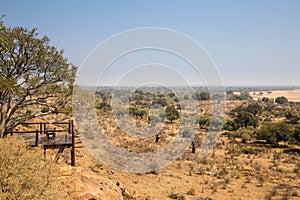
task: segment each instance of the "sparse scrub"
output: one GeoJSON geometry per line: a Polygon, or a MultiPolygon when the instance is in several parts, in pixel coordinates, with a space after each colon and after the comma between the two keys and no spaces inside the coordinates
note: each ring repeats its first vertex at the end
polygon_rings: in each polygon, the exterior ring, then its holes
{"type": "Polygon", "coordinates": [[[265,178],[261,176],[259,177],[258,178],[258,183],[257,187],[262,187],[265,181],[265,178]]]}
{"type": "Polygon", "coordinates": [[[294,197],[299,197],[299,195],[297,191],[292,191],[291,196],[294,197]]]}
{"type": "Polygon", "coordinates": [[[168,197],[172,199],[183,200],[185,200],[186,199],[184,195],[182,194],[171,193],[168,197]]]}
{"type": "Polygon", "coordinates": [[[196,189],[192,188],[187,192],[187,195],[195,196],[195,190],[196,189]]]}
{"type": "Polygon", "coordinates": [[[250,177],[246,177],[244,183],[251,183],[252,182],[250,177]]]}
{"type": "Polygon", "coordinates": [[[265,149],[257,147],[244,147],[240,149],[241,152],[245,154],[257,154],[261,152],[265,151],[265,149]]]}

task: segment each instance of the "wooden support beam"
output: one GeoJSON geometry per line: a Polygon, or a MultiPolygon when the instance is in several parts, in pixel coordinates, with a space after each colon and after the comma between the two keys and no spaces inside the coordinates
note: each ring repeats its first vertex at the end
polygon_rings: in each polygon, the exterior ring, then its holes
{"type": "Polygon", "coordinates": [[[43,126],[42,127],[42,122],[40,122],[40,134],[42,134],[42,130],[43,126]]]}
{"type": "Polygon", "coordinates": [[[60,156],[63,152],[65,148],[64,146],[61,146],[57,154],[58,155],[56,155],[54,160],[56,161],[54,162],[58,162],[60,156]]]}
{"type": "Polygon", "coordinates": [[[46,133],[46,123],[42,123],[44,124],[44,131],[43,129],[45,135],[46,133]]]}
{"type": "Polygon", "coordinates": [[[38,139],[39,131],[37,129],[36,131],[35,144],[35,146],[38,146],[38,139]]]}
{"type": "Polygon", "coordinates": [[[68,133],[71,134],[71,128],[72,124],[71,126],[71,120],[69,120],[68,125],[68,133]]]}
{"type": "Polygon", "coordinates": [[[74,126],[73,121],[70,121],[70,128],[72,135],[72,141],[71,156],[71,166],[75,166],[75,139],[74,126]]]}
{"type": "Polygon", "coordinates": [[[192,145],[192,153],[195,154],[196,150],[195,142],[193,140],[192,145]]]}
{"type": "Polygon", "coordinates": [[[36,130],[28,131],[16,131],[10,130],[6,131],[6,135],[16,133],[20,134],[31,133],[31,135],[27,137],[28,136],[23,137],[27,138],[27,142],[32,146],[38,146],[39,144],[43,146],[44,152],[44,158],[46,161],[46,150],[49,149],[59,149],[56,159],[57,161],[59,157],[59,155],[64,152],[62,151],[66,148],[70,148],[71,156],[71,166],[75,166],[75,131],[74,124],[72,120],[69,120],[71,121],[60,123],[54,123],[57,124],[61,124],[68,125],[68,128],[65,126],[58,130],[57,131],[55,127],[53,130],[49,130],[49,128],[47,132],[47,124],[53,124],[48,122],[28,123],[22,123],[22,125],[25,125],[34,124],[38,126],[36,130]],[[45,140],[43,139],[47,136],[46,133],[52,131],[56,135],[55,139],[51,140],[45,140]],[[59,133],[65,133],[65,135],[61,134],[59,133]],[[40,135],[44,133],[46,135],[40,135]],[[58,134],[55,133],[57,132],[58,134]]]}

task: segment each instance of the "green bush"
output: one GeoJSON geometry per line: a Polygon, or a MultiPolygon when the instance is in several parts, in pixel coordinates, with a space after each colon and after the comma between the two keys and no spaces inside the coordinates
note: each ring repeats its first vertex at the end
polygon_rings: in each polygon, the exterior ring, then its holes
{"type": "Polygon", "coordinates": [[[282,96],[278,97],[275,99],[275,101],[278,105],[279,104],[284,104],[288,103],[288,99],[286,97],[282,96]]]}
{"type": "Polygon", "coordinates": [[[256,138],[256,139],[261,140],[266,140],[267,143],[273,144],[277,144],[282,141],[285,142],[289,141],[293,135],[293,126],[290,125],[283,122],[275,122],[273,123],[266,123],[262,125],[262,126],[255,130],[256,138]]]}
{"type": "Polygon", "coordinates": [[[106,111],[111,111],[112,109],[111,105],[106,102],[101,102],[103,103],[99,103],[97,106],[98,109],[106,111]]]}

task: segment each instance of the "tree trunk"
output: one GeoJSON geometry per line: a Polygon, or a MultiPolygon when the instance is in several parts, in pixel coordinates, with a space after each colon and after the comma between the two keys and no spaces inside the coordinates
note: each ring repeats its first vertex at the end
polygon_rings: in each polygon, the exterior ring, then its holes
{"type": "Polygon", "coordinates": [[[159,143],[158,142],[160,138],[159,134],[156,134],[155,137],[155,143],[159,143]]]}
{"type": "Polygon", "coordinates": [[[4,120],[0,122],[0,137],[1,139],[4,135],[6,129],[5,125],[5,121],[4,120]]]}
{"type": "Polygon", "coordinates": [[[193,140],[192,145],[192,153],[195,154],[196,150],[195,143],[193,140]]]}

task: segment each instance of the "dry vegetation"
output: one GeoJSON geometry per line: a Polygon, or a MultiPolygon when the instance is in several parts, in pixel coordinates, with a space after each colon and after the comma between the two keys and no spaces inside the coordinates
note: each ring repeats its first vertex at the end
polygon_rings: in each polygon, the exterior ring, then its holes
{"type": "MultiPolygon", "coordinates": [[[[131,174],[108,168],[105,164],[101,163],[90,157],[88,162],[86,153],[83,149],[81,153],[82,156],[80,165],[91,168],[96,174],[111,180],[121,189],[124,199],[300,199],[300,160],[299,156],[300,150],[296,144],[285,144],[281,142],[274,144],[267,143],[264,141],[255,139],[257,133],[255,131],[266,122],[272,122],[281,121],[285,123],[289,123],[282,112],[291,109],[298,108],[298,104],[291,104],[277,105],[276,103],[270,112],[266,111],[264,103],[260,101],[249,100],[234,100],[228,101],[228,112],[240,106],[247,107],[249,104],[256,103],[262,104],[263,112],[256,116],[259,122],[257,128],[249,127],[231,131],[224,131],[213,150],[207,157],[201,159],[198,155],[200,149],[196,147],[196,154],[192,153],[192,149],[187,150],[183,157],[165,168],[145,174],[131,174]],[[244,139],[244,132],[250,135],[248,139],[244,139]]],[[[110,109],[101,107],[97,112],[101,128],[113,144],[128,151],[143,152],[149,152],[164,146],[174,137],[178,130],[179,122],[171,123],[167,120],[164,126],[161,130],[161,136],[158,142],[155,142],[155,136],[143,139],[130,136],[122,131],[111,114],[110,109]]],[[[201,115],[209,115],[209,103],[201,100],[201,115]]],[[[198,147],[205,136],[205,128],[197,129],[198,147]]],[[[138,119],[141,125],[147,124],[147,118],[140,118],[132,116],[132,121],[136,124],[138,119]]],[[[234,120],[231,116],[227,120],[234,120]]],[[[99,99],[99,104],[103,101],[99,99]]]]}
{"type": "Polygon", "coordinates": [[[44,161],[43,151],[41,147],[35,148],[28,147],[28,146],[21,138],[9,137],[0,140],[0,181],[0,199],[50,199],[65,199],[68,195],[68,188],[63,180],[61,180],[58,165],[49,161],[44,161]]]}
{"type": "Polygon", "coordinates": [[[271,98],[271,99],[275,99],[275,98],[280,96],[284,96],[290,100],[290,101],[295,102],[300,102],[300,90],[298,89],[294,89],[296,90],[284,90],[270,91],[252,92],[249,94],[256,100],[260,98],[260,99],[264,97],[271,98]]]}
{"type": "MultiPolygon", "coordinates": [[[[226,136],[221,136],[218,143],[210,154],[205,159],[200,159],[197,154],[199,150],[196,150],[196,154],[191,154],[191,149],[187,151],[183,157],[166,168],[147,174],[127,174],[107,167],[103,164],[96,160],[92,161],[90,168],[103,177],[110,179],[121,187],[124,191],[125,196],[129,195],[131,199],[206,199],[234,199],[295,199],[299,198],[300,190],[299,184],[300,172],[300,162],[299,155],[295,152],[289,151],[285,148],[272,148],[267,146],[254,144],[242,144],[241,142],[229,140],[226,136]]],[[[153,138],[148,141],[139,141],[131,146],[132,143],[127,140],[123,145],[128,149],[142,152],[152,150],[151,147],[155,148],[165,145],[165,143],[153,144],[153,138]]],[[[106,130],[107,135],[116,137],[109,137],[117,144],[118,139],[122,139],[122,133],[107,123],[106,130]]],[[[172,135],[171,131],[165,130],[166,135],[172,135]]],[[[100,118],[107,119],[107,115],[103,114],[100,118]]]]}
{"type": "MultiPolygon", "coordinates": [[[[251,99],[245,100],[234,100],[239,97],[233,96],[231,100],[227,100],[227,117],[226,122],[231,121],[237,122],[231,111],[241,106],[246,109],[253,108],[248,106],[257,103],[262,106],[262,112],[255,116],[258,120],[258,127],[242,127],[236,130],[224,130],[213,150],[204,158],[200,158],[198,154],[207,128],[205,123],[198,127],[196,131],[196,152],[192,154],[192,147],[179,159],[167,167],[147,173],[134,174],[122,172],[108,167],[90,155],[86,148],[76,149],[76,168],[66,166],[71,163],[68,150],[64,153],[58,163],[46,162],[54,159],[56,151],[52,150],[47,157],[47,161],[42,161],[41,148],[25,151],[21,154],[15,153],[8,154],[10,146],[4,146],[1,152],[7,152],[1,160],[7,157],[12,159],[8,163],[1,165],[1,172],[8,172],[8,167],[16,163],[16,159],[20,158],[21,168],[13,167],[9,169],[19,172],[21,176],[15,173],[16,177],[10,178],[3,179],[2,183],[8,184],[18,191],[7,192],[0,195],[27,195],[30,189],[21,190],[23,182],[30,181],[27,177],[35,177],[36,171],[40,172],[41,177],[33,181],[30,187],[38,188],[45,183],[48,167],[40,167],[46,165],[52,165],[51,180],[56,180],[46,187],[50,189],[45,190],[45,195],[40,197],[40,190],[34,192],[32,197],[25,197],[21,199],[63,199],[67,196],[50,196],[57,191],[62,195],[67,195],[69,199],[135,199],[139,200],[166,199],[271,199],[300,199],[300,148],[294,140],[282,141],[271,143],[256,138],[261,127],[268,123],[282,122],[293,128],[298,125],[291,124],[285,113],[292,110],[294,114],[299,112],[299,103],[288,103],[280,105],[272,102],[273,107],[264,102],[251,99]],[[28,161],[29,153],[34,160],[29,162],[40,163],[25,173],[22,169],[28,161]],[[51,194],[46,194],[47,190],[52,192],[51,194]],[[17,183],[18,187],[11,186],[17,183]],[[55,171],[58,167],[61,170],[55,171]]],[[[162,148],[171,141],[178,132],[179,120],[171,121],[167,119],[163,121],[156,120],[156,124],[164,124],[159,133],[160,136],[158,142],[155,135],[144,138],[130,136],[120,128],[110,110],[108,99],[105,105],[103,99],[99,98],[97,104],[97,114],[100,126],[105,134],[113,144],[127,151],[132,151],[140,153],[149,152],[162,148]]],[[[132,123],[139,126],[149,126],[148,116],[131,115],[132,123]]],[[[209,101],[199,101],[201,108],[201,118],[209,117],[209,101]]],[[[136,106],[141,110],[146,108],[142,101],[137,104],[133,102],[130,106],[136,106]]],[[[9,196],[0,196],[0,199],[20,199],[9,196]]],[[[170,99],[174,101],[173,97],[167,100],[167,105],[170,99]]],[[[23,144],[23,150],[27,148],[23,144]]]]}

